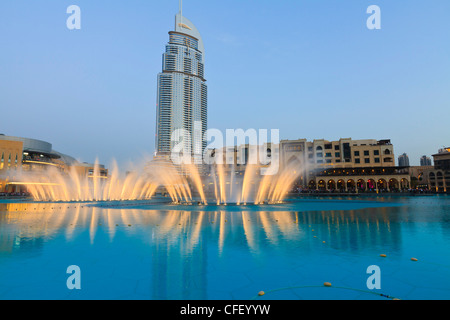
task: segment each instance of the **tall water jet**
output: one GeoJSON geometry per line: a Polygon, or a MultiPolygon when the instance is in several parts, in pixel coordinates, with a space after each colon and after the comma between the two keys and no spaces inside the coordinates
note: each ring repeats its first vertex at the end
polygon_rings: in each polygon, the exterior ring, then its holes
{"type": "Polygon", "coordinates": [[[246,204],[250,199],[249,198],[251,190],[252,184],[253,184],[256,177],[255,172],[256,174],[257,167],[254,165],[247,165],[247,167],[244,174],[244,178],[242,184],[241,195],[238,204],[242,203],[246,204]]]}
{"type": "Polygon", "coordinates": [[[205,204],[211,202],[225,205],[230,203],[243,204],[250,204],[277,203],[282,201],[300,175],[300,163],[292,163],[284,167],[280,172],[276,171],[265,170],[263,175],[262,166],[247,164],[244,170],[236,171],[234,165],[215,164],[211,166],[209,175],[203,174],[205,167],[201,172],[196,164],[176,166],[170,161],[166,160],[149,161],[142,168],[135,167],[125,174],[121,173],[116,162],[112,163],[110,172],[106,175],[96,160],[93,168],[86,174],[81,174],[72,167],[65,172],[53,167],[38,173],[22,172],[20,184],[26,185],[35,200],[40,201],[110,201],[151,199],[156,193],[169,196],[173,203],[188,202],[194,201],[205,204]]]}
{"type": "Polygon", "coordinates": [[[220,202],[226,204],[227,201],[226,188],[225,189],[226,184],[224,168],[224,166],[223,164],[219,164],[218,166],[217,164],[217,170],[218,174],[220,197],[220,202]]]}
{"type": "Polygon", "coordinates": [[[201,201],[203,204],[207,204],[207,200],[204,192],[203,183],[196,164],[188,164],[187,167],[190,179],[192,180],[200,197],[201,201]]]}
{"type": "Polygon", "coordinates": [[[278,176],[269,195],[269,202],[274,203],[281,202],[285,197],[288,192],[292,186],[299,177],[300,175],[300,171],[298,168],[298,163],[295,162],[287,165],[278,176]]]}

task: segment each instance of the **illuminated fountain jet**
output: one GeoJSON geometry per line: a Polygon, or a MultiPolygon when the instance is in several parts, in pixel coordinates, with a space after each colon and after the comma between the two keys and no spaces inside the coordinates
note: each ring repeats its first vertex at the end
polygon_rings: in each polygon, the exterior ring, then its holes
{"type": "Polygon", "coordinates": [[[209,203],[218,205],[235,204],[240,205],[251,204],[278,203],[282,201],[298,177],[299,169],[292,165],[274,174],[261,175],[258,166],[248,164],[243,172],[236,172],[233,166],[227,168],[225,165],[212,165],[210,175],[201,175],[196,165],[184,165],[182,170],[168,161],[149,161],[144,168],[134,170],[126,174],[121,174],[115,161],[109,175],[105,176],[100,175],[100,166],[96,160],[92,175],[82,176],[72,168],[66,173],[52,167],[45,171],[37,173],[22,173],[21,181],[15,183],[25,185],[36,201],[118,201],[151,199],[158,190],[163,190],[175,204],[196,202],[205,205],[209,203]]]}

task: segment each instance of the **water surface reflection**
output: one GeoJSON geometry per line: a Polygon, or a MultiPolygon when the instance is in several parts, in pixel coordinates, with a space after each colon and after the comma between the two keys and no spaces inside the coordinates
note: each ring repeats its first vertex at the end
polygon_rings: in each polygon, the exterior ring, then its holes
{"type": "MultiPolygon", "coordinates": [[[[448,198],[440,199],[413,199],[401,206],[379,207],[350,210],[322,210],[302,211],[302,205],[291,211],[262,211],[258,208],[247,207],[240,211],[213,210],[155,210],[121,207],[113,208],[96,207],[74,203],[0,203],[0,275],[0,284],[13,289],[0,297],[40,298],[40,294],[14,292],[15,281],[30,269],[35,270],[46,287],[50,298],[93,298],[194,299],[249,298],[264,281],[275,286],[287,283],[313,281],[324,275],[334,276],[338,269],[343,274],[351,274],[357,264],[364,264],[384,251],[401,260],[410,253],[412,244],[423,254],[442,251],[449,243],[448,198]],[[56,271],[69,264],[77,264],[83,267],[92,286],[76,293],[54,289],[62,283],[48,284],[50,266],[57,265],[56,271]],[[440,232],[442,243],[436,248],[436,232],[440,232]],[[432,252],[426,248],[434,245],[432,252]],[[24,261],[28,262],[15,270],[24,261]]],[[[282,298],[290,299],[299,297],[288,295],[282,298]]],[[[61,281],[65,278],[62,271],[61,281]]]]}

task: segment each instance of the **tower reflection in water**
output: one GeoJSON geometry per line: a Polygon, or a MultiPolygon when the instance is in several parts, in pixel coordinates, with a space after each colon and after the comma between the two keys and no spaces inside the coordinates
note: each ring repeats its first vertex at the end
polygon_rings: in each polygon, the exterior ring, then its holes
{"type": "MultiPolygon", "coordinates": [[[[63,246],[79,242],[82,247],[89,239],[89,254],[99,255],[107,263],[124,266],[131,273],[145,273],[147,270],[134,270],[133,261],[124,261],[121,256],[102,253],[106,239],[110,247],[124,248],[128,255],[137,256],[149,265],[148,274],[151,278],[147,294],[153,299],[208,299],[209,276],[221,262],[232,259],[236,270],[252,259],[266,261],[282,256],[293,260],[308,260],[308,255],[317,250],[319,242],[313,240],[310,232],[313,227],[315,237],[326,240],[332,250],[359,253],[382,244],[390,246],[394,252],[401,249],[401,227],[395,220],[397,215],[389,214],[390,210],[402,210],[398,208],[382,208],[361,210],[296,212],[286,211],[252,211],[252,206],[240,211],[195,211],[161,210],[127,209],[102,208],[76,203],[22,203],[17,204],[0,204],[0,257],[11,256],[22,251],[39,255],[47,245],[58,242],[63,246]],[[276,256],[270,257],[275,252],[276,256]]],[[[78,257],[88,264],[92,256],[78,257]]]]}

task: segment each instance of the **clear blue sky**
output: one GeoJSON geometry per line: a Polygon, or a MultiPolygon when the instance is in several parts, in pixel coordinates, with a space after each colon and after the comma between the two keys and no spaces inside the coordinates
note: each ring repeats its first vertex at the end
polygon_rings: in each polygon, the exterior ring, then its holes
{"type": "MultiPolygon", "coordinates": [[[[205,42],[206,76],[209,91],[208,110],[209,127],[224,130],[228,128],[280,129],[281,139],[305,138],[334,140],[349,137],[356,139],[392,139],[397,155],[408,152],[412,164],[418,164],[419,157],[424,154],[431,155],[444,145],[450,145],[450,0],[370,0],[287,0],[281,1],[219,0],[185,0],[183,12],[199,29],[205,42]],[[381,8],[382,30],[366,29],[367,7],[373,3],[381,8]]],[[[1,0],[0,5],[0,133],[51,141],[54,149],[92,163],[97,157],[107,165],[113,157],[124,165],[154,151],[156,88],[157,73],[161,71],[161,58],[178,9],[178,1],[129,0],[125,1],[75,0],[35,0],[31,1],[1,0]],[[69,31],[66,26],[66,8],[73,3],[81,8],[82,30],[69,31]]]]}

